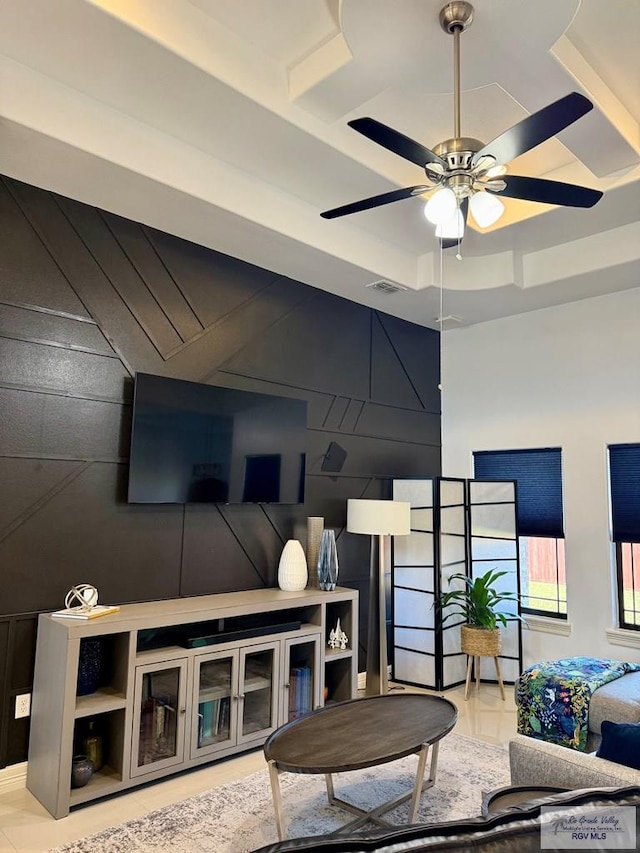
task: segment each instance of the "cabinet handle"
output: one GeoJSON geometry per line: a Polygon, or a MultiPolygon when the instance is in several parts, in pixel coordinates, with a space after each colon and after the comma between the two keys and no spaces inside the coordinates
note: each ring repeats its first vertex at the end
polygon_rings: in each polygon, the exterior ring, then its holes
{"type": "Polygon", "coordinates": [[[284,688],[286,689],[290,689],[290,684],[291,683],[287,682],[284,684],[284,688]]]}
{"type": "Polygon", "coordinates": [[[238,697],[240,700],[244,700],[245,698],[245,694],[241,693],[240,693],[238,697]]]}
{"type": "MultiPolygon", "coordinates": [[[[187,714],[186,713],[186,708],[181,708],[180,710],[180,714],[183,715],[187,714]]],[[[202,715],[197,715],[200,716],[202,715]]]]}

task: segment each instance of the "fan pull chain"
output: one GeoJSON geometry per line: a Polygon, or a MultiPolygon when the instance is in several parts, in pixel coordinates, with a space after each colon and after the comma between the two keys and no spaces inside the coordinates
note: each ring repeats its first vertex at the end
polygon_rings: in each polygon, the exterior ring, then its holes
{"type": "Polygon", "coordinates": [[[440,267],[439,305],[439,315],[438,319],[439,331],[439,365],[440,381],[438,385],[438,388],[441,393],[442,389],[442,377],[443,355],[443,278],[443,246],[442,241],[439,241],[440,249],[439,253],[440,267]]]}

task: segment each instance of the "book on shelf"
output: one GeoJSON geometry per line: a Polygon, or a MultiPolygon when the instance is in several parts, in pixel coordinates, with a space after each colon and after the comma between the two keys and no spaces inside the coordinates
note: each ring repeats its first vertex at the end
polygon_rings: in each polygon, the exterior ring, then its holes
{"type": "Polygon", "coordinates": [[[85,620],[93,619],[120,611],[120,607],[116,605],[96,605],[89,610],[84,610],[80,607],[63,609],[53,612],[52,616],[56,617],[85,620]]]}
{"type": "Polygon", "coordinates": [[[216,740],[223,740],[228,739],[229,733],[230,698],[228,696],[199,703],[198,708],[199,725],[198,748],[216,740]]]}
{"type": "Polygon", "coordinates": [[[312,672],[310,666],[302,666],[298,667],[293,667],[290,672],[289,689],[289,719],[294,719],[307,713],[312,710],[312,672]]]}

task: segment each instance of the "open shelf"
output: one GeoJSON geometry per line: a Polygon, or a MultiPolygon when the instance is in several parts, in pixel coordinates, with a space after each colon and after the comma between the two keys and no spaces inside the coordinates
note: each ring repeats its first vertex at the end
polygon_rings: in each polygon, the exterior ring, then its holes
{"type": "Polygon", "coordinates": [[[117,792],[122,787],[122,774],[106,764],[101,770],[94,774],[88,784],[80,788],[72,788],[70,792],[70,805],[76,805],[82,803],[117,792]]]}
{"type": "Polygon", "coordinates": [[[325,701],[326,703],[343,701],[352,698],[352,668],[354,664],[350,658],[346,657],[331,660],[327,659],[325,663],[325,686],[329,690],[325,701]]]}
{"type": "Polygon", "coordinates": [[[70,795],[71,803],[84,802],[113,792],[121,787],[123,776],[123,767],[125,732],[125,719],[126,713],[124,708],[101,712],[90,716],[81,716],[75,720],[72,755],[84,754],[83,737],[88,734],[90,720],[95,724],[92,733],[102,738],[103,766],[94,773],[88,783],[83,788],[71,788],[70,795]]]}
{"type": "Polygon", "coordinates": [[[94,715],[125,708],[126,706],[126,698],[125,694],[111,687],[105,687],[99,689],[94,693],[84,696],[76,696],[76,702],[75,717],[80,718],[94,715]]]}
{"type": "Polygon", "coordinates": [[[340,628],[347,636],[347,649],[350,653],[353,643],[353,637],[354,615],[351,601],[335,601],[327,603],[326,612],[326,619],[325,630],[326,634],[325,641],[327,644],[327,654],[333,651],[328,645],[331,631],[336,628],[338,620],[340,621],[340,628]]]}

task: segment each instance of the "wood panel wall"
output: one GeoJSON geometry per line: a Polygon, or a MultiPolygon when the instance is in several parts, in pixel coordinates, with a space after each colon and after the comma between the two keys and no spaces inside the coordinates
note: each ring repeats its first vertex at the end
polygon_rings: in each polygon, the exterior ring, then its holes
{"type": "Polygon", "coordinates": [[[14,721],[14,695],[31,689],[37,613],[61,607],[66,592],[75,582],[95,583],[103,603],[122,603],[276,585],[277,563],[285,540],[305,537],[306,516],[321,515],[337,531],[341,584],[360,589],[363,617],[367,608],[368,538],[344,533],[347,497],[390,497],[389,478],[440,474],[439,341],[436,333],[98,209],[4,177],[0,182],[0,674],[3,690],[0,702],[0,766],[25,760],[29,721],[14,721]],[[301,398],[309,401],[306,500],[304,506],[130,505],[125,502],[133,377],[136,371],[301,398]],[[347,452],[341,472],[322,472],[322,461],[332,440],[347,452]]]}

